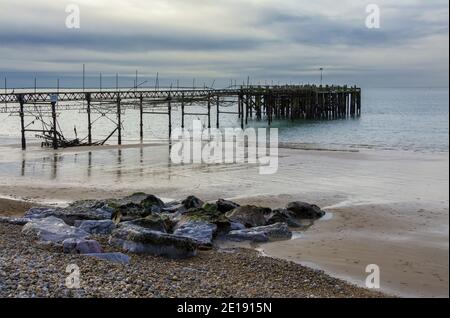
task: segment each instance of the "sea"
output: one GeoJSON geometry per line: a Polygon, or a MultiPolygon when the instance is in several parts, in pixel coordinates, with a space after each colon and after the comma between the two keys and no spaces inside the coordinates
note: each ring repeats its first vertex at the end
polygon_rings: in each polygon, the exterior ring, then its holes
{"type": "MultiPolygon", "coordinates": [[[[357,118],[319,121],[301,120],[293,121],[285,120],[273,122],[272,127],[279,129],[279,142],[306,148],[333,149],[357,149],[361,148],[429,152],[448,152],[449,144],[449,88],[362,88],[362,116],[357,118]]],[[[75,130],[80,140],[87,136],[86,112],[65,109],[59,113],[58,121],[66,138],[75,138],[75,130]]],[[[168,123],[166,115],[152,115],[144,115],[144,142],[168,140],[168,123]]],[[[16,115],[0,113],[0,145],[11,145],[20,143],[20,118],[16,115]]],[[[123,113],[123,143],[130,144],[139,142],[139,111],[131,109],[123,113]]],[[[93,113],[93,135],[95,140],[103,140],[115,129],[115,113],[93,113]]],[[[235,114],[220,114],[221,127],[239,127],[240,121],[235,114]]],[[[42,128],[40,122],[31,116],[26,116],[28,128],[42,128]]],[[[173,114],[173,127],[180,126],[181,110],[175,107],[173,114]]],[[[202,120],[206,126],[206,116],[186,116],[186,126],[189,128],[193,120],[202,120]]],[[[265,121],[250,120],[248,127],[263,127],[268,125],[265,121]]],[[[193,112],[206,113],[205,106],[193,106],[193,112]]],[[[227,104],[223,106],[223,111],[234,111],[237,105],[227,104]]],[[[27,141],[35,141],[34,133],[27,133],[27,141]]],[[[113,135],[107,144],[115,144],[117,139],[113,135]]],[[[215,107],[213,107],[212,126],[215,127],[215,107]]]]}

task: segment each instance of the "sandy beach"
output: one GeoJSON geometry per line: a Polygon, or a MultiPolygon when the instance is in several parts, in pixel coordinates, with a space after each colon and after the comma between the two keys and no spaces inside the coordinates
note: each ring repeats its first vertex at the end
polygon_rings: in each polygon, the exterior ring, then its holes
{"type": "Polygon", "coordinates": [[[381,271],[381,291],[391,295],[421,297],[448,297],[448,153],[423,153],[417,152],[343,149],[339,151],[292,149],[296,147],[281,148],[278,173],[268,176],[259,175],[257,167],[249,165],[191,165],[177,166],[169,162],[167,145],[135,146],[67,149],[56,152],[35,147],[23,153],[14,146],[1,147],[0,156],[0,208],[2,215],[16,214],[33,204],[45,204],[62,205],[75,200],[83,199],[119,197],[138,191],[152,193],[166,199],[179,199],[192,194],[207,200],[222,198],[232,199],[241,204],[245,203],[278,208],[293,200],[301,200],[317,204],[327,211],[327,216],[304,231],[296,233],[293,239],[254,246],[261,254],[320,269],[333,276],[363,286],[366,277],[365,268],[368,264],[378,264],[381,271]]]}

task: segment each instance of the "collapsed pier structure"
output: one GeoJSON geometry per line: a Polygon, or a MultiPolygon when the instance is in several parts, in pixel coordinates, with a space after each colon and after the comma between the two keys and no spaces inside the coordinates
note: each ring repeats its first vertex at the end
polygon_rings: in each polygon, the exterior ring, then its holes
{"type": "Polygon", "coordinates": [[[144,139],[144,124],[145,116],[158,114],[167,116],[169,140],[173,126],[172,116],[175,111],[181,112],[181,127],[184,128],[186,116],[206,116],[208,128],[221,126],[221,115],[236,115],[243,130],[250,120],[266,121],[269,126],[275,120],[330,120],[361,116],[361,89],[357,87],[304,85],[268,86],[249,86],[221,89],[199,88],[157,89],[99,90],[70,90],[54,92],[34,92],[6,93],[0,94],[0,113],[8,113],[20,117],[22,142],[22,149],[26,149],[26,132],[32,132],[43,139],[43,146],[50,146],[54,148],[87,145],[96,145],[103,144],[113,136],[117,135],[117,144],[122,145],[123,117],[127,109],[139,110],[140,140],[144,139]],[[78,110],[86,113],[88,131],[87,136],[82,139],[66,140],[58,124],[58,118],[65,110],[78,110]],[[103,116],[114,122],[115,127],[106,139],[94,141],[92,133],[92,125],[103,116]],[[28,128],[37,121],[42,122],[42,129],[28,128]],[[194,112],[193,106],[204,106],[205,112],[194,112]],[[215,108],[215,118],[213,118],[211,108],[215,108]]]}

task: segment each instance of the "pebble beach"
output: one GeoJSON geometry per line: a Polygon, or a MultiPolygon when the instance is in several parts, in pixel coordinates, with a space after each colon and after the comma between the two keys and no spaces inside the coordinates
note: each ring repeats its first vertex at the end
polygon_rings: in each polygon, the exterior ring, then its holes
{"type": "MultiPolygon", "coordinates": [[[[315,270],[287,261],[261,256],[256,251],[244,249],[229,249],[225,250],[213,249],[201,252],[194,258],[181,260],[173,260],[147,255],[130,255],[131,261],[126,265],[112,263],[80,255],[64,254],[56,248],[38,243],[22,234],[20,225],[0,224],[0,297],[74,297],[78,298],[91,297],[225,297],[287,297],[291,298],[306,297],[383,297],[387,295],[361,288],[329,276],[321,271],[315,270]],[[65,284],[67,274],[66,267],[70,264],[76,264],[80,270],[80,289],[68,289],[65,284]]],[[[104,237],[96,238],[107,251],[108,248],[104,237]]]]}

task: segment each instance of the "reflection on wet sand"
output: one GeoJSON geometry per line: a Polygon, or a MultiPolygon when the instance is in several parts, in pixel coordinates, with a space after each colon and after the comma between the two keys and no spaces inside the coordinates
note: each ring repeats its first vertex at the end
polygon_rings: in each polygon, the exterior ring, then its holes
{"type": "MultiPolygon", "coordinates": [[[[171,168],[172,164],[169,157],[172,146],[168,145],[155,148],[149,147],[147,151],[145,146],[135,148],[121,149],[121,148],[104,151],[100,150],[74,153],[55,153],[41,157],[34,156],[26,152],[22,152],[19,168],[20,172],[19,175],[23,177],[33,177],[46,178],[47,175],[49,180],[59,180],[71,176],[73,171],[78,172],[73,176],[78,179],[83,176],[86,176],[86,181],[95,181],[91,178],[102,177],[111,177],[115,175],[117,181],[120,181],[125,170],[130,174],[126,176],[130,177],[134,169],[138,171],[137,175],[142,179],[149,173],[155,172],[155,165],[160,169],[166,168],[167,176],[170,180],[171,168]],[[160,161],[151,160],[155,151],[158,153],[158,158],[165,158],[160,161]],[[85,173],[79,173],[85,170],[85,173]],[[145,160],[146,157],[151,159],[145,160]]],[[[13,171],[8,169],[8,175],[13,171]]],[[[16,166],[14,162],[11,165],[16,166]]]]}

